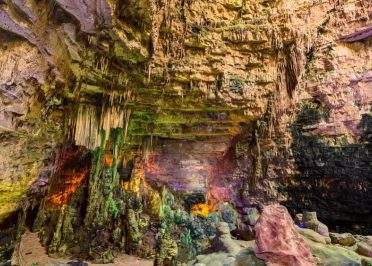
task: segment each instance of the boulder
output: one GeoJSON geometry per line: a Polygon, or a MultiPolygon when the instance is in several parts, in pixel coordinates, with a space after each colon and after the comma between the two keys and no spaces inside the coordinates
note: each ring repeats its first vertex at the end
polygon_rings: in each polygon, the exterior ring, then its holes
{"type": "Polygon", "coordinates": [[[296,230],[294,223],[286,208],[278,204],[275,204],[264,207],[263,211],[255,226],[256,236],[256,256],[259,258],[264,260],[267,265],[274,265],[278,266],[291,265],[306,266],[315,265],[314,259],[308,246],[305,241],[296,230]]]}
{"type": "Polygon", "coordinates": [[[310,229],[302,228],[296,228],[299,233],[304,237],[309,240],[320,243],[325,244],[327,243],[325,237],[324,237],[316,232],[310,229]]]}
{"type": "Polygon", "coordinates": [[[260,215],[258,210],[257,209],[253,207],[254,208],[244,208],[244,210],[246,214],[245,219],[248,224],[252,226],[254,226],[256,223],[260,215]]]}
{"type": "Polygon", "coordinates": [[[357,253],[358,253],[364,256],[368,257],[372,257],[372,246],[364,242],[360,242],[358,243],[357,244],[357,251],[356,249],[357,253]]]}
{"type": "Polygon", "coordinates": [[[305,228],[308,228],[313,230],[317,232],[323,236],[328,237],[329,237],[329,231],[327,226],[319,221],[317,218],[317,216],[316,212],[304,212],[303,214],[302,221],[305,228]]]}
{"type": "Polygon", "coordinates": [[[236,227],[237,221],[239,216],[237,212],[234,207],[230,204],[225,202],[220,202],[217,206],[217,208],[221,215],[222,220],[227,223],[228,223],[231,230],[234,230],[236,227]]]}
{"type": "Polygon", "coordinates": [[[341,233],[343,234],[335,233],[330,233],[330,237],[332,241],[332,243],[337,244],[344,246],[352,246],[356,243],[356,239],[354,238],[352,234],[348,233],[341,233]]]}
{"type": "Polygon", "coordinates": [[[230,232],[229,225],[224,222],[219,223],[219,224],[217,228],[216,237],[213,239],[212,246],[213,251],[219,252],[225,252],[234,255],[238,254],[242,247],[235,242],[232,238],[230,232]]]}

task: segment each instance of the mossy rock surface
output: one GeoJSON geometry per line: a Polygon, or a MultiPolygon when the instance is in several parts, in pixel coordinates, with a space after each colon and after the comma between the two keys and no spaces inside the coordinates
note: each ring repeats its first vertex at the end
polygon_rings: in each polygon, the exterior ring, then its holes
{"type": "Polygon", "coordinates": [[[316,232],[310,229],[302,228],[296,228],[299,233],[305,238],[312,241],[323,244],[326,244],[326,242],[325,238],[316,232]]]}
{"type": "Polygon", "coordinates": [[[329,266],[357,266],[362,265],[362,258],[358,254],[353,251],[347,249],[340,246],[332,245],[329,244],[327,245],[319,243],[306,239],[305,239],[311,250],[313,254],[318,261],[318,265],[329,266]]]}

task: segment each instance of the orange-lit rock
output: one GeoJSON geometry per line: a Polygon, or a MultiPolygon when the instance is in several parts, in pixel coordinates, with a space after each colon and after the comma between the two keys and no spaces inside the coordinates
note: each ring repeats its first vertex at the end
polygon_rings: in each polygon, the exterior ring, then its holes
{"type": "Polygon", "coordinates": [[[195,215],[200,215],[204,217],[208,216],[210,213],[215,212],[218,210],[218,206],[217,208],[218,203],[227,199],[225,196],[220,193],[219,192],[218,188],[212,187],[210,187],[207,196],[206,203],[202,203],[196,204],[192,206],[192,213],[195,215]]]}
{"type": "Polygon", "coordinates": [[[138,197],[139,196],[143,195],[148,193],[149,187],[148,183],[145,179],[145,173],[142,162],[138,157],[135,161],[133,170],[132,175],[129,181],[125,182],[123,182],[122,186],[124,190],[136,193],[138,197]]]}
{"type": "Polygon", "coordinates": [[[113,155],[110,153],[106,151],[105,150],[104,157],[105,166],[110,167],[112,167],[113,163],[113,155]]]}
{"type": "Polygon", "coordinates": [[[58,166],[51,180],[50,187],[48,194],[46,198],[47,207],[52,208],[58,207],[59,208],[65,206],[70,200],[72,196],[83,184],[85,180],[89,175],[90,169],[90,157],[84,157],[80,149],[67,149],[62,152],[60,160],[58,160],[57,164],[58,166]]]}
{"type": "Polygon", "coordinates": [[[58,206],[62,206],[66,205],[71,198],[73,194],[83,183],[89,172],[89,167],[85,167],[82,169],[70,169],[62,175],[63,179],[62,189],[59,185],[52,186],[51,191],[57,191],[51,194],[47,199],[47,201],[53,204],[58,206]]]}
{"type": "Polygon", "coordinates": [[[200,204],[196,204],[192,207],[192,211],[194,215],[200,215],[205,217],[209,215],[211,212],[215,212],[217,209],[215,205],[213,204],[206,204],[202,203],[200,204]]]}

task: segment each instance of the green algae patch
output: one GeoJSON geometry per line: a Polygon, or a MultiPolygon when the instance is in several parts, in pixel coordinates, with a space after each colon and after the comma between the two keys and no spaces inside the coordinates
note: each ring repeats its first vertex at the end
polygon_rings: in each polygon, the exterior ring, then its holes
{"type": "Polygon", "coordinates": [[[0,223],[9,215],[14,212],[21,207],[20,205],[22,197],[27,194],[30,187],[36,179],[37,163],[34,163],[31,168],[31,169],[19,176],[18,181],[4,181],[0,182],[0,223]]]}

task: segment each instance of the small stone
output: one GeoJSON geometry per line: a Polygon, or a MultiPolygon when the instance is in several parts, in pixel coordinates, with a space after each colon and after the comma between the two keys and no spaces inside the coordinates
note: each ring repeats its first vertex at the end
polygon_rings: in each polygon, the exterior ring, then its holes
{"type": "Polygon", "coordinates": [[[351,246],[355,244],[356,242],[356,241],[352,234],[348,233],[339,234],[337,233],[330,233],[330,237],[332,241],[332,243],[337,244],[339,244],[343,246],[351,246]]]}
{"type": "Polygon", "coordinates": [[[372,246],[371,246],[364,242],[360,242],[358,243],[357,244],[357,248],[356,252],[362,255],[367,257],[371,257],[372,259],[372,246]]]}

